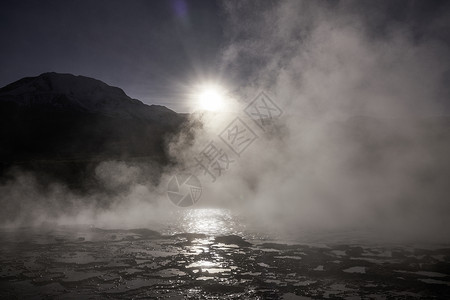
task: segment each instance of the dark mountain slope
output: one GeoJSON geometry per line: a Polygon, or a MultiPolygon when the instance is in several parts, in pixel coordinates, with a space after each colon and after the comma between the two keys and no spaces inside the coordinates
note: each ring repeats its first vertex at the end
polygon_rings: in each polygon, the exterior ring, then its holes
{"type": "Polygon", "coordinates": [[[84,174],[88,165],[95,165],[96,162],[113,159],[133,160],[138,158],[155,161],[159,164],[167,164],[167,156],[165,152],[165,141],[171,135],[176,133],[186,118],[162,106],[147,105],[138,100],[130,98],[120,89],[91,78],[66,74],[46,73],[39,76],[22,79],[0,89],[0,159],[2,166],[0,172],[4,175],[7,170],[13,166],[52,173],[56,170],[57,177],[66,177],[70,181],[75,173],[79,171],[84,174]]]}

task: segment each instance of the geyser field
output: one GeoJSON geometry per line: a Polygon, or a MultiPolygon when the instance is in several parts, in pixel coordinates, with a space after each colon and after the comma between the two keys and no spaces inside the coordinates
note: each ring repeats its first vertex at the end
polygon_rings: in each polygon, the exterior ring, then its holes
{"type": "Polygon", "coordinates": [[[45,0],[39,5],[22,0],[0,3],[0,33],[8,44],[0,50],[0,185],[0,298],[5,299],[337,299],[448,299],[450,295],[450,50],[450,5],[444,1],[427,2],[403,1],[190,1],[78,2],[45,0]]]}

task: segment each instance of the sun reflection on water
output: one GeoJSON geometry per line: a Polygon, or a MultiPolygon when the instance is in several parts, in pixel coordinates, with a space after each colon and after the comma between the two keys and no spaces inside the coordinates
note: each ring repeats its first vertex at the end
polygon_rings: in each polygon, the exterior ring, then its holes
{"type": "Polygon", "coordinates": [[[245,228],[242,223],[238,222],[238,218],[231,213],[230,210],[224,209],[200,208],[195,209],[189,209],[181,211],[178,214],[176,227],[172,233],[189,233],[204,234],[214,236],[235,234],[238,235],[242,235],[245,228]]]}

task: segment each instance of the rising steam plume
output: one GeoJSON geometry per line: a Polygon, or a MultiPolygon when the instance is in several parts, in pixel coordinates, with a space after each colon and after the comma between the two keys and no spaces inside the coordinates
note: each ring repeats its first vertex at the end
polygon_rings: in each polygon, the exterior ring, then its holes
{"type": "MultiPolygon", "coordinates": [[[[227,36],[230,42],[224,49],[221,69],[239,89],[233,96],[243,106],[260,90],[267,91],[284,111],[278,135],[272,136],[262,134],[258,140],[219,181],[206,185],[201,205],[231,208],[253,222],[293,236],[305,231],[336,230],[362,230],[396,239],[439,240],[450,237],[448,215],[450,211],[448,179],[450,175],[448,104],[449,44],[433,32],[449,28],[444,15],[435,15],[422,33],[415,32],[414,7],[404,7],[412,15],[410,21],[387,19],[391,6],[347,1],[332,2],[300,1],[261,2],[253,1],[226,1],[223,5],[228,18],[227,36]],[[372,6],[373,15],[362,15],[363,6],[372,6]]],[[[17,173],[14,179],[0,187],[3,214],[8,215],[7,225],[36,225],[46,221],[116,227],[133,227],[150,226],[154,222],[166,220],[173,209],[165,195],[167,179],[188,164],[209,139],[215,138],[222,123],[213,125],[204,120],[204,126],[189,128],[178,137],[169,141],[167,146],[179,166],[166,168],[158,185],[145,180],[151,169],[146,166],[121,162],[104,162],[97,167],[96,174],[101,182],[115,190],[114,194],[77,195],[57,183],[42,191],[31,174],[17,173]],[[186,132],[196,137],[193,144],[186,143],[186,132]]]]}

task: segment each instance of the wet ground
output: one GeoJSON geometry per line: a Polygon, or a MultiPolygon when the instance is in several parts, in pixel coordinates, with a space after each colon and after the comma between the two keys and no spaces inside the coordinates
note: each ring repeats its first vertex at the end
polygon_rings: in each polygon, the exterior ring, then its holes
{"type": "Polygon", "coordinates": [[[317,245],[275,243],[260,239],[248,241],[237,235],[180,234],[164,235],[148,229],[126,230],[105,230],[94,228],[56,228],[36,231],[25,229],[11,231],[3,230],[0,235],[0,299],[117,299],[121,298],[196,299],[316,299],[328,298],[369,299],[450,298],[450,249],[423,249],[408,247],[380,247],[345,244],[317,245]]]}

